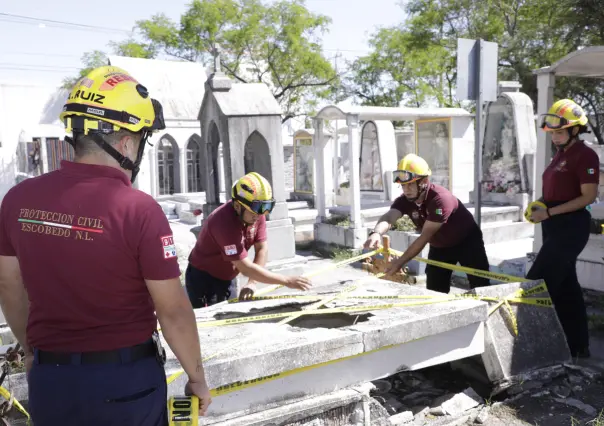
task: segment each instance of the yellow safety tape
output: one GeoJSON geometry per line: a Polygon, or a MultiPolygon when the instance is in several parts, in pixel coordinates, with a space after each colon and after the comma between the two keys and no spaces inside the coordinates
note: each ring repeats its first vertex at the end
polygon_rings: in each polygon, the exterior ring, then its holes
{"type": "MultiPolygon", "coordinates": [[[[205,362],[223,353],[228,350],[237,345],[241,345],[241,341],[234,341],[231,345],[227,345],[227,346],[221,349],[221,351],[215,353],[209,356],[202,358],[202,362],[205,362]]],[[[171,375],[166,379],[168,384],[172,383],[175,379],[184,374],[184,370],[179,370],[179,371],[171,375]]],[[[287,316],[292,316],[297,314],[297,312],[291,312],[293,313],[288,313],[280,317],[287,316]]],[[[353,290],[358,286],[351,286],[349,291],[353,290]]],[[[373,277],[369,276],[362,279],[361,280],[365,280],[373,277]]],[[[322,302],[319,302],[315,305],[318,305],[322,302]]],[[[247,321],[242,321],[239,323],[245,322],[249,322],[247,321]]],[[[199,327],[203,322],[198,324],[199,327]]],[[[269,318],[261,318],[264,319],[271,319],[269,318]]],[[[280,315],[278,314],[271,314],[274,315],[280,315]]]]}
{"type": "MultiPolygon", "coordinates": [[[[29,414],[21,404],[15,399],[13,399],[13,403],[18,410],[25,415],[28,419],[29,420],[30,419],[30,415],[29,414]]],[[[11,393],[5,388],[0,386],[0,396],[1,396],[8,401],[10,401],[11,397],[11,393]]]]}
{"type": "MultiPolygon", "coordinates": [[[[421,305],[444,302],[465,298],[495,302],[499,303],[489,311],[489,316],[500,306],[505,304],[507,310],[510,315],[515,334],[517,335],[517,323],[509,303],[524,303],[537,306],[552,307],[551,298],[526,298],[525,296],[541,293],[548,290],[544,283],[530,289],[518,291],[501,301],[497,298],[466,294],[430,296],[362,296],[344,295],[357,287],[353,285],[334,296],[329,297],[309,306],[307,310],[294,312],[251,316],[211,321],[199,322],[197,327],[205,327],[231,325],[271,319],[286,318],[279,325],[287,323],[302,315],[317,315],[346,312],[361,312],[371,310],[378,310],[421,305]],[[354,306],[326,309],[317,309],[325,304],[340,298],[351,299],[382,299],[386,298],[401,299],[428,299],[423,301],[400,303],[393,303],[377,305],[354,306]]],[[[474,269],[416,257],[415,259],[432,265],[504,282],[528,282],[529,280],[519,277],[474,269]]],[[[300,369],[246,382],[228,385],[212,390],[212,395],[217,395],[248,387],[254,386],[265,381],[271,380],[311,368],[311,366],[300,369]]],[[[384,252],[383,248],[333,264],[305,276],[313,276],[384,252]]],[[[257,292],[253,300],[292,298],[311,298],[315,299],[320,296],[290,295],[261,297],[260,294],[264,294],[283,286],[274,286],[257,292]]],[[[185,372],[181,370],[167,378],[168,385],[185,372]]],[[[202,358],[204,362],[229,349],[230,345],[220,351],[210,356],[202,358]]],[[[390,253],[399,256],[403,253],[399,251],[390,249],[390,253]]],[[[367,278],[380,277],[385,274],[381,273],[367,278]]],[[[239,299],[231,299],[228,303],[236,303],[239,299]]]]}
{"type": "MultiPolygon", "coordinates": [[[[514,276],[506,274],[496,273],[489,271],[485,271],[467,267],[455,265],[433,260],[419,257],[415,257],[414,260],[420,261],[425,263],[443,268],[476,276],[509,283],[516,282],[530,282],[526,278],[514,276]]],[[[397,256],[402,256],[403,252],[394,249],[390,249],[390,253],[397,256]]]]}

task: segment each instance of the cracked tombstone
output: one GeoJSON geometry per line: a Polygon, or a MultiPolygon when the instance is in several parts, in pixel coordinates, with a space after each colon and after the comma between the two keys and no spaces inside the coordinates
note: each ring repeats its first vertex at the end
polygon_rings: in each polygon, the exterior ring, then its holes
{"type": "MultiPolygon", "coordinates": [[[[554,365],[568,363],[572,360],[564,333],[554,308],[522,303],[509,303],[517,323],[518,336],[515,334],[510,324],[511,319],[506,307],[502,305],[491,315],[486,323],[485,338],[485,349],[482,358],[489,379],[495,383],[538,369],[554,365]]],[[[528,282],[503,284],[477,288],[469,292],[478,296],[493,297],[501,299],[512,296],[517,291],[531,289],[544,283],[542,279],[528,282]]],[[[543,299],[550,297],[548,291],[541,291],[524,297],[543,299]]]]}

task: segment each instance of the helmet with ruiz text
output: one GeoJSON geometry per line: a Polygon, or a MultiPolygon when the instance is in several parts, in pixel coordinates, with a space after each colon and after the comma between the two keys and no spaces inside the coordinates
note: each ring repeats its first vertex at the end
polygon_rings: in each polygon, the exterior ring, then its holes
{"type": "Polygon", "coordinates": [[[79,135],[88,135],[101,148],[115,159],[123,169],[132,171],[131,183],[135,181],[142,160],[145,146],[149,137],[155,132],[165,129],[165,124],[161,105],[157,100],[150,98],[147,89],[142,85],[126,71],[118,67],[112,66],[103,66],[92,70],[78,81],[72,89],[60,115],[60,119],[66,127],[66,132],[71,133],[73,137],[65,139],[75,148],[79,135]],[[141,141],[138,149],[137,158],[133,161],[124,156],[105,140],[105,136],[121,130],[122,128],[141,135],[141,141]]]}
{"type": "Polygon", "coordinates": [[[251,172],[240,178],[233,186],[232,191],[232,199],[243,205],[246,209],[255,214],[268,214],[272,212],[276,202],[273,197],[272,188],[268,180],[256,172],[251,172]]]}

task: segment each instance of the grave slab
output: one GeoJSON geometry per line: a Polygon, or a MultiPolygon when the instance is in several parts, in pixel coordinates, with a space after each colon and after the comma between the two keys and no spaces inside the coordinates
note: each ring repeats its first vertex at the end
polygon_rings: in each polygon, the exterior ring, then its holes
{"type": "MultiPolygon", "coordinates": [[[[210,417],[225,416],[236,413],[251,413],[280,406],[294,399],[326,394],[390,375],[403,370],[413,370],[481,354],[484,350],[484,323],[487,318],[487,303],[466,299],[429,304],[365,311],[363,307],[394,303],[417,303],[419,299],[379,299],[384,296],[403,296],[442,295],[437,293],[370,277],[357,284],[357,289],[348,293],[349,299],[330,302],[324,308],[347,308],[346,312],[304,316],[285,325],[276,324],[282,317],[270,321],[223,326],[203,327],[203,322],[244,316],[299,311],[302,307],[344,289],[346,285],[323,286],[315,293],[306,291],[305,296],[315,295],[317,299],[279,299],[217,305],[209,308],[196,310],[197,317],[201,324],[200,337],[204,358],[221,351],[221,356],[210,358],[204,365],[211,389],[231,387],[231,392],[214,397],[209,410],[210,417]],[[240,383],[255,382],[252,387],[241,387],[240,383]],[[378,298],[352,299],[353,296],[369,296],[378,298]]],[[[169,386],[169,395],[182,394],[186,376],[182,375],[169,386]]],[[[171,374],[181,367],[168,349],[167,373],[171,374]]]]}
{"type": "MultiPolygon", "coordinates": [[[[571,362],[571,356],[562,327],[553,307],[546,307],[523,304],[509,303],[517,321],[518,335],[516,336],[510,326],[509,318],[505,307],[501,307],[491,315],[486,323],[485,348],[482,358],[489,379],[495,383],[541,368],[571,362]]],[[[521,283],[512,283],[478,288],[470,292],[482,296],[504,298],[509,296],[520,289],[526,290],[543,283],[543,279],[521,283]]],[[[549,297],[549,292],[542,292],[530,296],[542,298],[549,297]]]]}

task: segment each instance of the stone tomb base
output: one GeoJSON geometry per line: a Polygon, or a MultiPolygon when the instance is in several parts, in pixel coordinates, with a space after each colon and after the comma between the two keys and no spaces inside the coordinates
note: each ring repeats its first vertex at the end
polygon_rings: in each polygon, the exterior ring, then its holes
{"type": "MultiPolygon", "coordinates": [[[[203,327],[203,322],[245,316],[299,311],[302,307],[343,290],[348,284],[314,289],[315,299],[276,299],[221,305],[195,311],[199,322],[203,357],[211,357],[204,365],[211,389],[231,389],[229,393],[215,396],[204,424],[213,424],[276,408],[292,402],[338,391],[405,370],[415,370],[481,354],[484,350],[484,324],[487,319],[487,303],[473,300],[460,300],[379,310],[303,316],[285,325],[276,324],[281,318],[260,322],[220,326],[203,327]],[[249,387],[241,386],[242,382],[253,382],[249,387]]],[[[368,296],[383,295],[439,295],[433,292],[370,277],[357,285],[357,289],[347,294],[368,296]]],[[[326,308],[417,302],[419,300],[383,299],[357,299],[353,300],[340,300],[327,304],[326,308]]],[[[187,378],[182,375],[169,386],[169,395],[181,395],[187,378]]],[[[173,354],[168,350],[167,374],[179,371],[179,365],[173,354]]],[[[292,291],[287,289],[282,289],[271,294],[277,295],[292,291]]]]}

